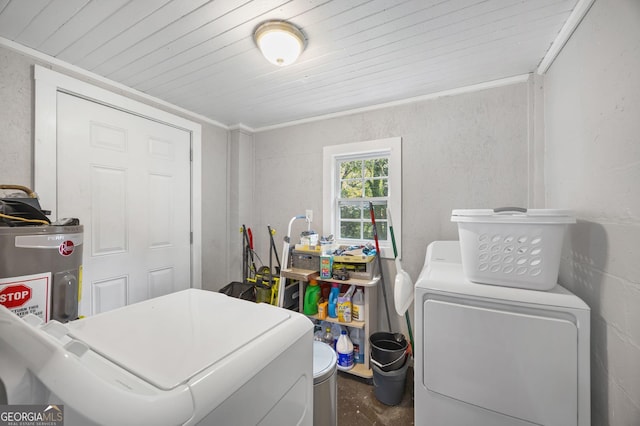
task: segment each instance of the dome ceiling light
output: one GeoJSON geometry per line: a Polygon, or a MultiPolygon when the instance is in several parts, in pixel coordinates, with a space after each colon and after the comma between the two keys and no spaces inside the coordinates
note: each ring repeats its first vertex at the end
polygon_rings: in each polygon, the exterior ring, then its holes
{"type": "Polygon", "coordinates": [[[268,61],[278,66],[286,66],[295,62],[305,47],[305,39],[303,34],[300,29],[288,22],[284,21],[267,21],[256,28],[254,35],[254,40],[264,56],[268,61]]]}

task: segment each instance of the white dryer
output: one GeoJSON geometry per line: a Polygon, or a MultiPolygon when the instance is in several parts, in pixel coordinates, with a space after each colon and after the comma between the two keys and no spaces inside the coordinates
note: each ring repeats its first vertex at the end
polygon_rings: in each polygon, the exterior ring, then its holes
{"type": "Polygon", "coordinates": [[[472,283],[463,275],[459,243],[455,241],[437,241],[428,246],[425,263],[415,286],[415,424],[434,426],[513,426],[517,425],[590,426],[590,309],[583,301],[559,285],[546,292],[472,283]]]}
{"type": "Polygon", "coordinates": [[[65,425],[135,425],[146,424],[163,425],[194,424],[217,425],[279,425],[288,424],[311,425],[313,421],[313,324],[303,315],[266,304],[257,304],[213,292],[191,289],[149,300],[65,324],[54,321],[43,324],[39,318],[31,315],[22,319],[0,305],[0,385],[6,389],[6,404],[63,404],[65,425]]]}

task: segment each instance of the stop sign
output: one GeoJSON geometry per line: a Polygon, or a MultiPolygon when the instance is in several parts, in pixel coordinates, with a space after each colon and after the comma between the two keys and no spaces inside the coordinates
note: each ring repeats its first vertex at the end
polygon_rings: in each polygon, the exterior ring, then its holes
{"type": "Polygon", "coordinates": [[[16,308],[21,306],[31,299],[32,293],[32,289],[23,284],[19,284],[15,285],[10,285],[0,290],[0,303],[4,306],[9,309],[16,308]]]}

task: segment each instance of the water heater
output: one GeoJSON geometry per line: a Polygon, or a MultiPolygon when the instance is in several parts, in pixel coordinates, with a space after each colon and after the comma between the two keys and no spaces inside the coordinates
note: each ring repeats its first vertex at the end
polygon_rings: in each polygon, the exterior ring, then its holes
{"type": "Polygon", "coordinates": [[[44,225],[40,226],[0,227],[0,303],[21,317],[30,313],[38,316],[45,322],[53,319],[63,323],[78,318],[78,300],[81,293],[83,225],[63,226],[44,225]]]}

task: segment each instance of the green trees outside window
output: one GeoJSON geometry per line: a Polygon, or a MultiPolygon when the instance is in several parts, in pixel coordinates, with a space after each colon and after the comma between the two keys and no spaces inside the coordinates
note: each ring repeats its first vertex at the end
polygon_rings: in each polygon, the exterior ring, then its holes
{"type": "Polygon", "coordinates": [[[387,208],[389,192],[389,157],[376,157],[344,160],[339,163],[339,177],[338,182],[340,195],[338,199],[339,223],[339,238],[343,239],[366,240],[373,240],[373,231],[369,206],[369,201],[373,203],[379,240],[387,240],[387,208]]]}

